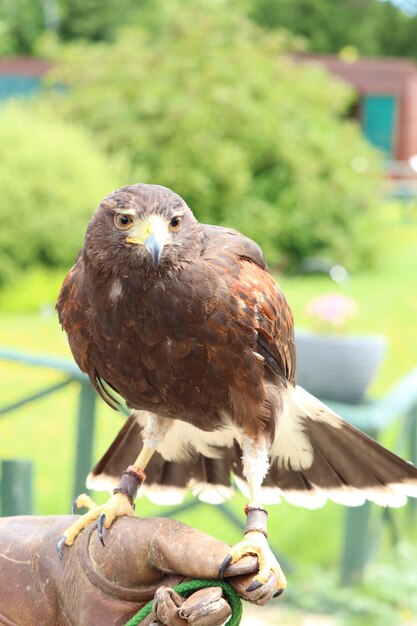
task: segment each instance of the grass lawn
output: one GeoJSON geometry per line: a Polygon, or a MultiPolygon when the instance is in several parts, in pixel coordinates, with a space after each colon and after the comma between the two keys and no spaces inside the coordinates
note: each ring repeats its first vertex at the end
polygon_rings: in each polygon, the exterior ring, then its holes
{"type": "MultiPolygon", "coordinates": [[[[383,394],[410,369],[417,366],[417,226],[400,226],[394,221],[384,244],[384,252],[378,267],[354,276],[343,289],[359,303],[360,313],[351,325],[351,331],[381,333],[389,337],[389,353],[371,391],[375,395],[383,394]]],[[[36,513],[66,513],[71,506],[72,476],[75,448],[76,385],[72,385],[59,393],[0,417],[0,458],[21,458],[33,461],[36,473],[36,513]]],[[[34,270],[0,295],[0,345],[16,348],[32,353],[59,355],[71,358],[64,334],[60,329],[52,307],[64,272],[46,273],[34,270]]],[[[339,561],[344,511],[342,507],[330,504],[318,511],[307,511],[284,504],[270,511],[271,541],[295,567],[289,574],[289,578],[307,575],[306,563],[332,568],[339,561]]],[[[2,406],[61,379],[63,375],[50,370],[0,362],[0,394],[2,406]]],[[[339,289],[329,278],[321,276],[281,278],[280,283],[294,311],[298,327],[308,327],[309,322],[305,309],[311,297],[339,289]]],[[[222,517],[216,508],[203,505],[198,509],[183,514],[182,520],[229,542],[236,541],[239,533],[222,517]]],[[[95,459],[99,458],[122,424],[122,418],[100,401],[96,442],[95,459]]],[[[162,510],[142,500],[137,509],[146,514],[159,514],[162,510]]],[[[243,519],[243,498],[239,496],[232,501],[232,506],[243,519]]],[[[401,529],[405,528],[405,514],[399,513],[401,529]]],[[[407,530],[408,539],[417,538],[416,531],[407,530]]]]}

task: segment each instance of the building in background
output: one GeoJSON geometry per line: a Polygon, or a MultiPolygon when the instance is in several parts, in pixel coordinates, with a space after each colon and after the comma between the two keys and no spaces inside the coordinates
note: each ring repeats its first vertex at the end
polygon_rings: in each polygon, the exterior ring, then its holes
{"type": "MultiPolygon", "coordinates": [[[[292,59],[297,63],[313,63],[321,65],[332,74],[353,86],[358,95],[358,100],[352,108],[352,116],[358,119],[365,135],[371,143],[381,150],[385,156],[388,177],[396,181],[394,194],[402,199],[417,197],[417,65],[408,59],[392,58],[358,58],[354,60],[346,60],[338,56],[302,54],[295,54],[292,59]]],[[[40,89],[42,78],[52,66],[51,62],[33,58],[0,58],[0,101],[13,97],[31,95],[40,89]]]]}
{"type": "Polygon", "coordinates": [[[42,78],[50,68],[52,64],[46,61],[32,58],[0,58],[0,102],[9,98],[19,96],[28,96],[37,92],[40,88],[42,78]]]}
{"type": "Polygon", "coordinates": [[[332,74],[353,86],[358,95],[358,100],[352,108],[352,116],[358,119],[364,134],[371,143],[385,154],[388,177],[396,181],[392,191],[395,196],[405,199],[409,196],[413,198],[417,197],[417,65],[406,59],[381,57],[377,58],[358,58],[350,61],[336,56],[299,54],[294,56],[296,63],[316,63],[324,67],[332,74]]]}

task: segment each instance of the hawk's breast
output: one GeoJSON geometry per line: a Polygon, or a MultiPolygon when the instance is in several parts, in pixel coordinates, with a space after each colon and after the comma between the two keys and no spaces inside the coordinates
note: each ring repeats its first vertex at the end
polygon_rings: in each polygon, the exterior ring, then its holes
{"type": "Polygon", "coordinates": [[[106,292],[92,298],[92,302],[100,302],[101,306],[95,306],[90,319],[93,335],[93,360],[100,376],[119,392],[130,406],[139,409],[147,409],[169,417],[179,417],[201,426],[202,420],[209,420],[203,427],[210,429],[220,422],[222,414],[231,412],[231,398],[241,390],[262,402],[262,380],[263,366],[254,351],[255,339],[246,327],[239,323],[239,301],[233,298],[223,281],[194,269],[168,280],[161,278],[145,290],[138,281],[119,280],[100,287],[106,292]]]}

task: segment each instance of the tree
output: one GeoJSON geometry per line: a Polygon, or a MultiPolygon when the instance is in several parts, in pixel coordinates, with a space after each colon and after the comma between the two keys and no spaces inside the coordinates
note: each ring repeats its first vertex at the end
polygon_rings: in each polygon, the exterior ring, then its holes
{"type": "MultiPolygon", "coordinates": [[[[417,56],[417,0],[291,0],[216,0],[222,2],[224,9],[246,14],[257,23],[268,29],[285,29],[297,36],[302,36],[312,52],[336,53],[346,46],[354,46],[362,55],[382,55],[417,56]]],[[[47,31],[54,31],[61,40],[85,39],[92,41],[112,41],[121,26],[146,19],[149,26],[152,9],[159,16],[161,0],[154,2],[150,0],[0,0],[0,55],[35,54],[38,48],[38,42],[47,31]]],[[[182,5],[191,6],[195,0],[183,0],[182,5]]],[[[177,0],[172,0],[166,4],[176,6],[177,0]]]]}
{"type": "MultiPolygon", "coordinates": [[[[337,53],[346,46],[353,46],[363,55],[417,56],[417,18],[416,11],[406,13],[400,9],[401,3],[397,3],[397,7],[392,2],[376,0],[279,0],[235,0],[240,8],[245,11],[258,23],[267,28],[285,28],[295,35],[305,37],[309,51],[323,53],[337,53]]],[[[414,7],[417,11],[417,2],[414,7]]]]}
{"type": "Polygon", "coordinates": [[[60,0],[61,12],[58,29],[58,33],[63,40],[68,40],[81,38],[93,41],[109,41],[113,40],[119,27],[124,24],[128,23],[135,15],[141,3],[136,0],[60,0]]]}
{"type": "Polygon", "coordinates": [[[329,254],[351,266],[363,261],[374,244],[369,226],[377,201],[378,159],[354,123],[343,119],[353,95],[349,88],[317,68],[295,66],[283,53],[281,36],[263,31],[223,5],[201,0],[186,4],[154,4],[151,13],[143,16],[142,26],[124,31],[113,45],[73,45],[63,50],[63,61],[54,79],[68,86],[67,92],[48,96],[61,114],[86,126],[100,141],[107,153],[123,153],[131,164],[130,180],[169,185],[183,196],[201,220],[238,227],[263,245],[271,262],[286,267],[308,254],[329,254]],[[367,167],[366,176],[353,170],[351,163],[359,154],[367,167]]]}
{"type": "Polygon", "coordinates": [[[53,267],[59,266],[69,268],[73,263],[82,243],[86,225],[101,198],[126,180],[122,177],[122,166],[120,162],[101,153],[85,130],[60,120],[48,109],[36,107],[26,103],[11,102],[0,110],[0,186],[1,190],[0,209],[0,285],[18,274],[19,270],[38,265],[53,267]]]}
{"type": "Polygon", "coordinates": [[[84,39],[95,41],[109,41],[113,40],[118,29],[121,25],[129,23],[137,13],[142,4],[141,0],[0,0],[0,55],[31,55],[36,54],[39,42],[48,30],[54,32],[63,40],[84,39]]]}
{"type": "Polygon", "coordinates": [[[44,29],[44,17],[42,4],[41,0],[0,0],[0,55],[31,54],[37,41],[44,29]]]}

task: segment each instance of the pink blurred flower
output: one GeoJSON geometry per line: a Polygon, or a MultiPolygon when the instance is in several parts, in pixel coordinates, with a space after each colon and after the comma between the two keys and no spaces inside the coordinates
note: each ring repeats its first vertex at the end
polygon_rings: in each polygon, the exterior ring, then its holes
{"type": "Polygon", "coordinates": [[[346,323],[348,319],[357,313],[358,308],[354,300],[347,296],[340,294],[328,294],[314,298],[307,307],[307,312],[313,317],[334,327],[340,328],[346,323]]]}

